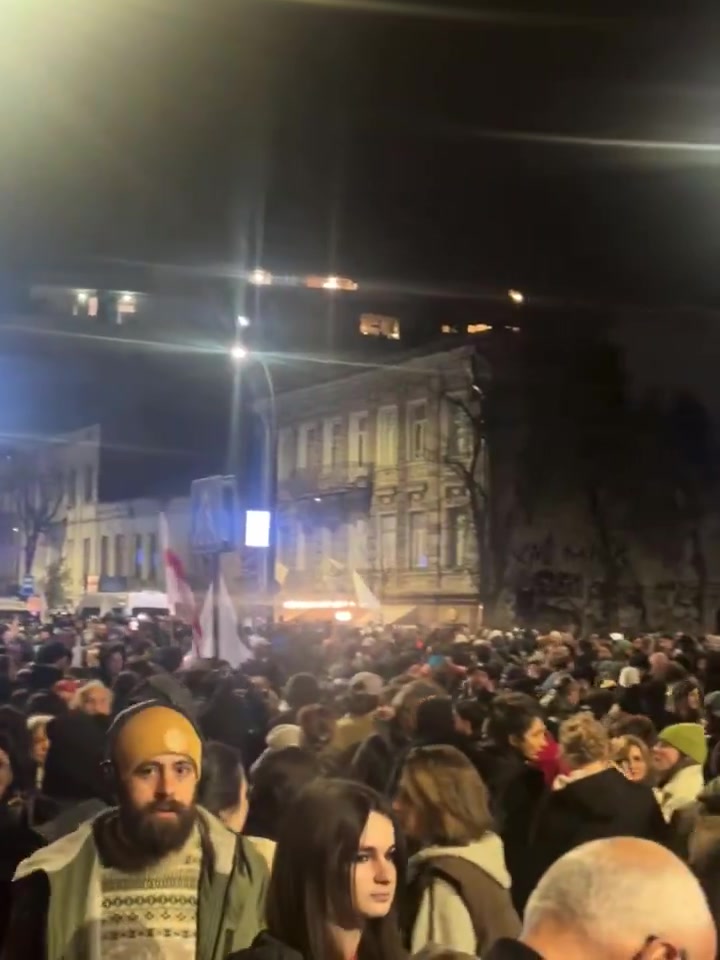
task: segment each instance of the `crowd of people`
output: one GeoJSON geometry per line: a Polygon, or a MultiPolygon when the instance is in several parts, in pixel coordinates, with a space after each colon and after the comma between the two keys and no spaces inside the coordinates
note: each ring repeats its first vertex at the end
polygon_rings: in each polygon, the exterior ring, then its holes
{"type": "Polygon", "coordinates": [[[195,659],[189,631],[169,620],[128,625],[110,618],[86,623],[67,619],[23,629],[17,622],[0,627],[0,956],[5,960],[397,960],[414,956],[527,960],[571,958],[715,960],[720,916],[720,653],[713,638],[484,631],[475,637],[455,627],[426,631],[276,625],[263,632],[245,627],[243,640],[255,656],[236,671],[223,661],[195,659]]]}

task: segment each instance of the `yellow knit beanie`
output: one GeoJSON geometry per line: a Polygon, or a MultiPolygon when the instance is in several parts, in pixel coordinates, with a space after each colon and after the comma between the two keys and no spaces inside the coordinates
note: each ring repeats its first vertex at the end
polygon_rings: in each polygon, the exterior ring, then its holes
{"type": "Polygon", "coordinates": [[[171,754],[187,757],[195,766],[198,778],[201,774],[202,742],[197,730],[184,714],[169,706],[153,704],[143,708],[130,708],[133,714],[125,720],[119,715],[120,723],[111,743],[110,756],[115,768],[122,779],[126,779],[141,765],[160,755],[171,754]]]}

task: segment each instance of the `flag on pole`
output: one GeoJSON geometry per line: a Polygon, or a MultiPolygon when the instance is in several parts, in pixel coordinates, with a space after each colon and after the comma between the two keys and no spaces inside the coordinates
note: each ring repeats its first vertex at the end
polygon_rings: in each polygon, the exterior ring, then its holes
{"type": "MultiPolygon", "coordinates": [[[[218,616],[219,636],[217,646],[219,659],[226,661],[235,669],[248,660],[253,659],[253,653],[240,638],[238,634],[238,624],[236,612],[223,578],[220,576],[218,596],[218,616]]],[[[206,595],[200,615],[201,637],[199,656],[203,658],[210,658],[214,656],[213,617],[213,585],[211,584],[206,595]]]]}
{"type": "Polygon", "coordinates": [[[171,614],[185,618],[190,622],[193,632],[193,646],[197,656],[202,635],[202,630],[194,594],[189,584],[182,559],[170,546],[169,535],[169,527],[165,514],[161,513],[159,517],[159,536],[163,559],[166,591],[171,614]]]}
{"type": "Polygon", "coordinates": [[[382,605],[380,601],[357,571],[353,569],[352,576],[354,589],[358,606],[365,609],[379,611],[382,605]]]}

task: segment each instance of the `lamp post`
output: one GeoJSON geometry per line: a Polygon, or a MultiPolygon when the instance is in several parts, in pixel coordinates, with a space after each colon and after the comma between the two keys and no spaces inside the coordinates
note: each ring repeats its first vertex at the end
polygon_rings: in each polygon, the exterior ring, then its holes
{"type": "Polygon", "coordinates": [[[276,545],[277,471],[278,439],[275,390],[272,375],[266,362],[260,354],[251,352],[239,339],[230,347],[230,356],[235,364],[256,364],[262,371],[266,382],[269,402],[267,414],[263,416],[264,433],[262,483],[262,507],[269,513],[269,526],[268,545],[265,551],[261,574],[262,590],[267,597],[270,593],[275,579],[276,545]]]}

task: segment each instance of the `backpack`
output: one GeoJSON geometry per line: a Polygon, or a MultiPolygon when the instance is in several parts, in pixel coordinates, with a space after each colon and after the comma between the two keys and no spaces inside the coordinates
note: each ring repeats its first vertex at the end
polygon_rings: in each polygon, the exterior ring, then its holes
{"type": "MultiPolygon", "coordinates": [[[[507,928],[499,931],[500,935],[519,936],[519,924],[516,916],[503,917],[498,911],[493,910],[492,898],[486,897],[489,881],[497,887],[498,894],[505,894],[504,889],[494,882],[488,873],[476,864],[457,856],[440,856],[426,861],[414,881],[410,884],[409,893],[412,915],[407,932],[408,946],[413,925],[425,892],[429,890],[431,919],[434,914],[433,893],[433,881],[440,879],[449,885],[461,899],[470,916],[476,940],[476,952],[480,957],[489,949],[498,934],[498,930],[491,931],[488,927],[488,918],[494,914],[496,923],[501,927],[505,919],[507,928]]],[[[431,925],[429,940],[434,943],[434,932],[431,925]]]]}

